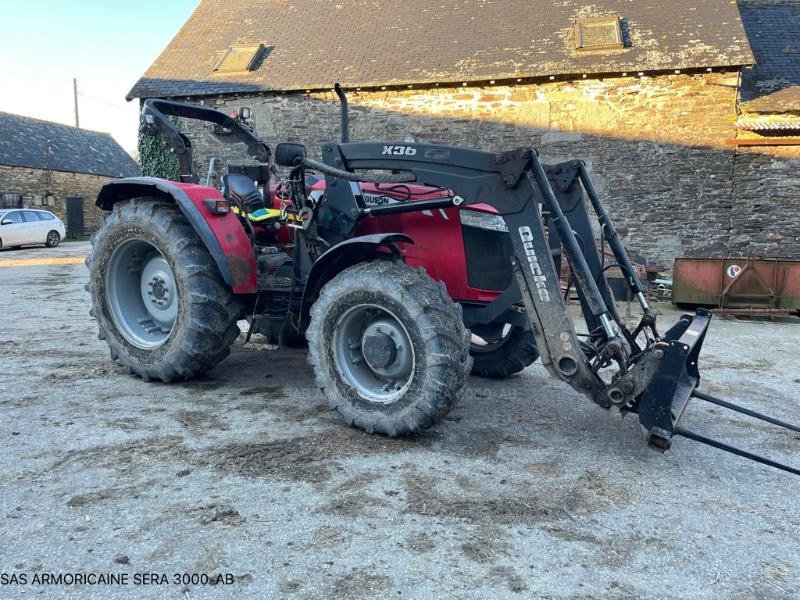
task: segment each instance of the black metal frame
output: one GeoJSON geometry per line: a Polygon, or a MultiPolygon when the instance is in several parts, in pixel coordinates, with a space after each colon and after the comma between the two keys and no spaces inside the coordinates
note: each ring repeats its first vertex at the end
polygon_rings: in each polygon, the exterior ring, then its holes
{"type": "MultiPolygon", "coordinates": [[[[232,138],[217,136],[223,143],[240,142],[246,145],[253,159],[263,163],[269,163],[271,151],[254,132],[238,120],[212,108],[205,106],[152,98],[144,101],[141,113],[141,122],[142,132],[162,135],[171,150],[177,157],[179,162],[181,182],[198,183],[197,177],[193,171],[191,142],[175,125],[167,116],[178,117],[211,122],[227,131],[232,138]]],[[[259,183],[265,186],[268,182],[268,171],[267,178],[259,183]]]]}

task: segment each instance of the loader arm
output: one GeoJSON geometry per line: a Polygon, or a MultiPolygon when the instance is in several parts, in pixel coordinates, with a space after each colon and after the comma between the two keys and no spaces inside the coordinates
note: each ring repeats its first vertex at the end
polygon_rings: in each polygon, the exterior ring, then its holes
{"type": "Polygon", "coordinates": [[[549,183],[543,166],[535,150],[523,149],[497,154],[462,148],[416,144],[399,146],[380,143],[353,143],[349,144],[326,144],[323,148],[323,161],[328,167],[325,211],[321,211],[318,227],[329,236],[349,237],[363,216],[391,212],[424,210],[480,203],[491,204],[504,219],[509,230],[514,251],[510,258],[519,288],[544,365],[552,375],[563,380],[604,407],[631,408],[644,385],[642,370],[652,371],[652,356],[648,359],[638,347],[632,347],[616,314],[605,301],[611,296],[607,289],[602,293],[573,232],[549,183]],[[447,198],[382,207],[360,207],[350,187],[334,175],[343,167],[349,170],[386,170],[411,172],[419,183],[451,190],[453,195],[447,198]],[[551,256],[551,249],[540,212],[540,205],[548,212],[548,225],[557,232],[563,253],[571,266],[586,306],[587,328],[595,335],[597,352],[587,355],[587,344],[578,337],[561,294],[559,276],[551,256]],[[599,362],[617,361],[621,378],[607,383],[599,374],[599,362]],[[636,363],[630,360],[635,353],[636,363]]]}
{"type": "MultiPolygon", "coordinates": [[[[545,368],[553,375],[607,409],[638,414],[652,448],[665,451],[676,434],[800,475],[798,470],[746,452],[680,427],[678,423],[690,398],[698,398],[743,412],[740,407],[700,393],[698,359],[711,316],[706,310],[685,316],[661,337],[629,257],[582,161],[545,167],[534,149],[524,148],[497,154],[456,147],[420,144],[362,143],[327,143],[322,148],[323,163],[307,162],[326,174],[326,196],[316,223],[321,235],[330,242],[348,238],[365,216],[446,208],[482,203],[492,205],[505,222],[514,248],[509,257],[516,281],[500,298],[522,298],[545,368]],[[366,172],[376,170],[405,174],[418,183],[451,191],[445,198],[372,207],[364,206],[347,181],[371,178],[366,172]],[[596,214],[601,232],[643,313],[639,326],[630,332],[621,321],[604,274],[603,257],[597,253],[586,208],[588,203],[596,214]],[[554,254],[567,258],[579,293],[587,333],[579,337],[562,296],[554,254]]],[[[744,413],[791,429],[795,427],[750,411],[744,413]]]]}

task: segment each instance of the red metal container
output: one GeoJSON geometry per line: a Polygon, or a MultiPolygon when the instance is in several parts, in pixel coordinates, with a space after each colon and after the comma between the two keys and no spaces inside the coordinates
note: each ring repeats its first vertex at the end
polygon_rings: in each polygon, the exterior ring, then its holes
{"type": "Polygon", "coordinates": [[[800,260],[762,259],[748,258],[715,259],[697,258],[680,258],[675,260],[673,276],[672,303],[714,306],[724,309],[758,309],[785,312],[800,310],[800,260]]]}

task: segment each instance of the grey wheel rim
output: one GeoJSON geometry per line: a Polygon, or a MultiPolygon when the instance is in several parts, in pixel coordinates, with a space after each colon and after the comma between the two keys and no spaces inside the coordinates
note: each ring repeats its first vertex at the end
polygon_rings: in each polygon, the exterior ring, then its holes
{"type": "Polygon", "coordinates": [[[471,334],[471,341],[470,350],[474,353],[490,353],[495,351],[506,344],[510,339],[513,327],[509,324],[505,324],[502,329],[500,338],[493,341],[488,341],[476,334],[471,334]]]}
{"type": "Polygon", "coordinates": [[[47,244],[51,246],[55,246],[60,240],[59,239],[59,234],[56,232],[50,232],[47,237],[47,244]]]}
{"type": "Polygon", "coordinates": [[[353,387],[362,398],[368,401],[383,404],[390,404],[399,400],[411,385],[415,364],[414,348],[407,330],[400,320],[391,312],[377,305],[365,304],[352,307],[342,315],[337,322],[333,338],[333,356],[338,371],[348,384],[353,387]]]}
{"type": "Polygon", "coordinates": [[[149,242],[139,238],[127,240],[115,248],[110,258],[106,278],[106,295],[112,318],[119,330],[126,340],[138,348],[147,349],[157,348],[165,343],[172,332],[176,320],[179,301],[176,280],[173,270],[161,252],[149,242]]]}

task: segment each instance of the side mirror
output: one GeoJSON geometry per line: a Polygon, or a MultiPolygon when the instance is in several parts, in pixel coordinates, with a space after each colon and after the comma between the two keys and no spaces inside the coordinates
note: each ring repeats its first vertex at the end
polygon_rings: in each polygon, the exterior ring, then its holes
{"type": "Polygon", "coordinates": [[[0,220],[0,225],[7,225],[12,223],[12,220],[9,218],[4,218],[1,222],[0,220]]]}
{"type": "Polygon", "coordinates": [[[302,144],[288,143],[280,143],[276,145],[275,154],[275,162],[279,165],[285,167],[293,167],[297,166],[298,162],[306,157],[306,149],[302,144]]]}

